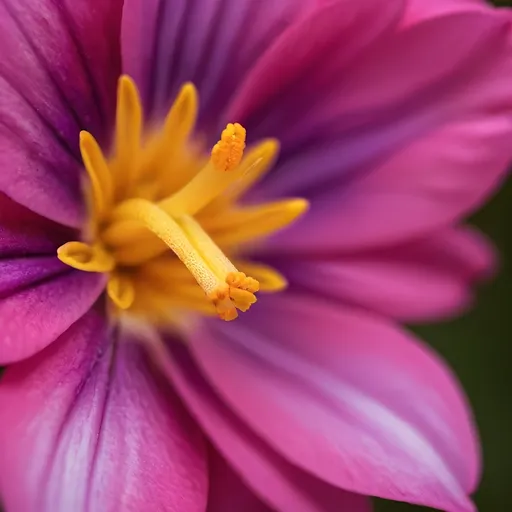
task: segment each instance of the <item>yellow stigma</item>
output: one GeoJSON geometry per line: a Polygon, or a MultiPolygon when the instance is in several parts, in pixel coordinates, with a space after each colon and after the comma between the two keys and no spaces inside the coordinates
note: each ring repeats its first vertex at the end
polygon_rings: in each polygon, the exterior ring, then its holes
{"type": "Polygon", "coordinates": [[[246,312],[256,301],[256,292],[280,292],[287,282],[275,269],[237,258],[245,244],[252,244],[289,224],[307,209],[307,202],[300,198],[259,205],[244,206],[239,202],[243,195],[271,166],[278,152],[278,143],[271,138],[246,150],[246,130],[238,123],[229,123],[208,156],[193,135],[198,109],[198,93],[190,82],[183,86],[162,125],[158,131],[143,130],[143,111],[137,87],[131,78],[123,76],[119,79],[115,139],[111,155],[107,158],[93,135],[84,131],[80,133],[80,149],[88,180],[85,193],[89,211],[89,221],[81,241],[70,241],[59,248],[57,255],[61,261],[78,270],[108,274],[107,294],[118,311],[123,310],[145,320],[165,324],[178,324],[182,312],[191,311],[204,315],[214,314],[227,321],[235,319],[239,311],[246,312]]]}

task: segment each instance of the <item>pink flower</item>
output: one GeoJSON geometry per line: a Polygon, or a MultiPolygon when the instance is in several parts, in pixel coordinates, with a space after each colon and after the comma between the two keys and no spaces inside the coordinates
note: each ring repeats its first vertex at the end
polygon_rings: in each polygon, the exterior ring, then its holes
{"type": "Polygon", "coordinates": [[[0,490],[7,512],[230,511],[369,511],[369,495],[421,504],[452,512],[474,511],[469,497],[480,477],[479,449],[467,404],[452,374],[434,354],[398,324],[434,318],[461,310],[471,301],[471,286],[491,272],[492,252],[479,234],[458,224],[498,186],[511,159],[512,118],[510,18],[477,0],[30,0],[0,2],[0,256],[0,364],[9,365],[0,383],[0,490]]]}

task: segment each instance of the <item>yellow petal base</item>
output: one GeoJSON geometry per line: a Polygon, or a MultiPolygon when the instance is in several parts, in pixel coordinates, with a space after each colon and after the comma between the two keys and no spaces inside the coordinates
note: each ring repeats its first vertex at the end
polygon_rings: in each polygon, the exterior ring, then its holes
{"type": "Polygon", "coordinates": [[[181,311],[191,311],[204,315],[215,314],[227,322],[238,317],[238,311],[245,312],[256,302],[258,292],[278,292],[286,287],[286,280],[274,269],[236,258],[245,246],[285,227],[306,211],[308,203],[300,198],[248,207],[240,205],[238,200],[271,166],[277,155],[278,142],[270,139],[246,150],[246,131],[239,123],[228,124],[207,158],[193,135],[198,109],[198,94],[190,82],[183,86],[159,131],[144,131],[142,106],[136,85],[128,76],[119,78],[115,143],[111,157],[106,157],[93,135],[87,132],[80,133],[80,150],[88,178],[86,197],[91,211],[86,240],[69,242],[58,249],[59,260],[81,271],[107,273],[109,277],[106,291],[116,309],[153,322],[173,324],[181,311]]]}

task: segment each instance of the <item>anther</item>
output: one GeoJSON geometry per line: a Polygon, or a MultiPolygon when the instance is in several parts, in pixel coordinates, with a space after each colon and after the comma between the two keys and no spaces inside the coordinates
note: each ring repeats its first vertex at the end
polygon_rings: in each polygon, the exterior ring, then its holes
{"type": "Polygon", "coordinates": [[[214,146],[211,152],[211,162],[216,169],[222,171],[230,171],[236,168],[240,163],[242,159],[245,147],[246,131],[240,124],[236,123],[235,124],[229,123],[222,133],[221,138],[218,143],[214,146]]]}

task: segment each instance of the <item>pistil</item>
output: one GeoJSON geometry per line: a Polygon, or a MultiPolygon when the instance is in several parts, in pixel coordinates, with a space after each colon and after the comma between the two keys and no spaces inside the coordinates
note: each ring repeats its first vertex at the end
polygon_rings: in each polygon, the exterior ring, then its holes
{"type": "MultiPolygon", "coordinates": [[[[223,320],[232,320],[255,304],[260,282],[239,269],[223,250],[269,234],[287,225],[306,210],[307,202],[297,198],[261,206],[233,207],[238,198],[264,174],[273,162],[278,150],[278,143],[271,138],[250,149],[245,157],[246,131],[239,123],[229,123],[206,161],[198,150],[198,146],[191,138],[198,110],[198,94],[193,84],[184,84],[159,131],[143,132],[143,114],[140,97],[135,83],[126,75],[119,79],[115,140],[112,157],[106,157],[93,135],[85,131],[80,133],[80,148],[88,179],[86,197],[90,212],[89,228],[85,232],[85,241],[69,242],[58,249],[58,258],[80,271],[108,273],[107,294],[118,309],[144,312],[148,318],[166,317],[173,308],[188,308],[208,315],[212,307],[223,320]],[[178,261],[188,270],[185,274],[175,265],[178,261]],[[197,293],[202,288],[204,302],[197,293]]],[[[252,270],[263,279],[263,291],[278,291],[286,287],[286,280],[271,268],[242,261],[246,269],[252,270]]]]}

